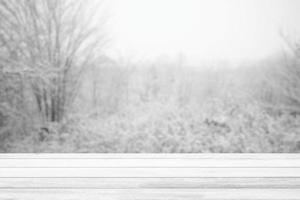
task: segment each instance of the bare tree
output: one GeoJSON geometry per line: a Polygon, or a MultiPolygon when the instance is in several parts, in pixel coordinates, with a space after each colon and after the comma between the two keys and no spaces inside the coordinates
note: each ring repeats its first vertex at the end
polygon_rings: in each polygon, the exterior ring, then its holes
{"type": "Polygon", "coordinates": [[[273,58],[271,62],[267,63],[269,67],[265,73],[267,83],[264,84],[269,92],[269,98],[268,102],[271,102],[271,108],[282,112],[293,114],[300,114],[300,46],[296,41],[292,41],[287,37],[285,35],[281,34],[282,37],[290,50],[290,51],[277,56],[277,58],[273,58]],[[275,106],[272,104],[276,104],[275,106]]]}
{"type": "MultiPolygon", "coordinates": [[[[1,58],[2,74],[6,71],[7,73],[16,74],[21,81],[18,86],[29,87],[35,100],[38,110],[44,121],[60,122],[67,113],[68,106],[72,104],[77,93],[83,71],[93,62],[97,54],[102,48],[105,42],[103,28],[105,21],[104,17],[94,20],[97,12],[101,5],[99,4],[91,6],[86,0],[0,0],[0,30],[1,58]]],[[[24,88],[21,88],[20,94],[24,92],[24,88]]]]}

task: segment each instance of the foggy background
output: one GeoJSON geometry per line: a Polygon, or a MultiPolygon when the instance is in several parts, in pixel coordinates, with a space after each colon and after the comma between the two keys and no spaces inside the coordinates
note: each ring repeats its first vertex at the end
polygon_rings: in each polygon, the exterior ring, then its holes
{"type": "Polygon", "coordinates": [[[12,0],[0,0],[0,152],[146,152],[150,153],[253,152],[265,153],[270,152],[300,152],[300,22],[300,2],[296,0],[149,0],[12,0]]]}
{"type": "Polygon", "coordinates": [[[184,54],[191,65],[197,66],[203,61],[215,62],[218,60],[222,60],[236,64],[245,61],[262,59],[282,51],[286,45],[279,33],[281,31],[293,37],[297,36],[300,28],[299,21],[300,13],[299,15],[300,2],[296,0],[253,0],[249,1],[229,0],[224,1],[216,0],[209,1],[205,0],[189,0],[185,1],[175,0],[154,1],[138,0],[114,0],[110,2],[111,14],[111,34],[114,39],[113,44],[113,50],[124,56],[130,56],[137,59],[154,59],[163,56],[176,57],[180,54],[184,54]]]}

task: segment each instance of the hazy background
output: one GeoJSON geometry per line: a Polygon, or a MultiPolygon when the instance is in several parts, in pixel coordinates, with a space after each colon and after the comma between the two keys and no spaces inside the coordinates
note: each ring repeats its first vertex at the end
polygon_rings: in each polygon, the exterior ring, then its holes
{"type": "Polygon", "coordinates": [[[249,60],[258,60],[282,51],[286,45],[279,33],[281,31],[294,37],[299,35],[300,26],[299,22],[300,14],[300,2],[296,0],[228,0],[224,1],[220,0],[188,0],[184,1],[180,0],[155,0],[151,1],[145,0],[113,0],[109,2],[111,12],[111,24],[113,43],[113,53],[131,57],[138,59],[151,59],[163,56],[175,57],[183,53],[190,64],[195,65],[199,64],[203,61],[209,61],[214,62],[217,60],[227,61],[235,64],[249,60]]]}
{"type": "Polygon", "coordinates": [[[114,0],[0,0],[0,152],[86,152],[101,153],[105,152],[138,153],[197,153],[210,152],[239,153],[300,152],[300,1],[293,0],[114,0]]]}

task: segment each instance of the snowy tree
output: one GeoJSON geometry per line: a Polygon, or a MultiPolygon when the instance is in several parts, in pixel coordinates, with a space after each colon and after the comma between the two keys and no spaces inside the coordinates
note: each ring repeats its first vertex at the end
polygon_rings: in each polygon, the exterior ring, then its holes
{"type": "MultiPolygon", "coordinates": [[[[103,29],[105,22],[105,17],[103,16],[96,20],[92,20],[99,15],[95,15],[102,4],[98,1],[99,5],[93,5],[85,0],[0,0],[0,39],[1,49],[0,53],[1,59],[0,68],[0,72],[6,85],[13,80],[12,84],[14,89],[19,89],[15,93],[15,98],[19,98],[23,101],[22,95],[28,96],[28,90],[30,90],[37,109],[45,122],[60,122],[65,116],[77,93],[83,71],[93,62],[97,54],[102,48],[106,41],[103,29]]],[[[5,98],[9,97],[6,93],[5,98]]]]}

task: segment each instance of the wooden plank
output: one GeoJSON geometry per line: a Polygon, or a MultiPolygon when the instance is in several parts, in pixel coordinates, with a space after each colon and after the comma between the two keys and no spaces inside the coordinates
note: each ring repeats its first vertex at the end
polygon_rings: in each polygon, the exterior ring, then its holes
{"type": "Polygon", "coordinates": [[[23,189],[14,190],[2,189],[0,192],[0,199],[7,200],[7,199],[22,200],[59,200],[63,199],[82,200],[97,200],[101,199],[110,200],[131,200],[135,199],[142,200],[186,200],[190,199],[195,200],[264,200],[300,200],[300,189],[226,189],[137,189],[105,189],[107,190],[87,189],[78,190],[72,189],[69,190],[65,189],[37,189],[33,190],[23,189]]]}
{"type": "Polygon", "coordinates": [[[27,200],[44,199],[59,200],[63,199],[70,200],[82,200],[103,199],[108,200],[125,199],[153,200],[157,199],[166,200],[186,199],[235,200],[300,200],[300,155],[296,154],[169,154],[4,154],[0,154],[0,199],[27,200]]]}
{"type": "Polygon", "coordinates": [[[197,189],[212,188],[217,188],[221,189],[230,188],[267,189],[300,189],[300,178],[0,178],[0,189],[40,189],[44,188],[69,189],[128,189],[166,188],[177,188],[182,189],[193,188],[197,189]]]}
{"type": "Polygon", "coordinates": [[[77,167],[81,168],[86,167],[132,167],[167,167],[171,168],[178,167],[184,167],[188,168],[193,167],[208,167],[206,168],[215,167],[244,167],[248,168],[255,167],[257,168],[262,167],[276,168],[287,167],[300,167],[300,159],[286,159],[282,158],[274,159],[251,159],[247,158],[243,159],[184,159],[177,158],[161,159],[153,158],[155,159],[139,159],[135,158],[127,159],[119,159],[115,158],[111,159],[96,158],[82,159],[56,159],[58,158],[40,159],[29,158],[25,159],[24,158],[16,159],[5,159],[1,158],[0,161],[0,168],[11,168],[22,167],[26,168],[30,167],[41,168],[57,168],[70,167],[74,168],[77,167]]]}
{"type": "Polygon", "coordinates": [[[237,160],[246,159],[252,159],[257,160],[261,159],[265,160],[280,159],[300,159],[300,154],[95,154],[91,153],[87,154],[58,154],[52,153],[54,154],[0,154],[0,159],[49,159],[53,158],[58,159],[112,159],[172,159],[222,159],[239,159],[237,160]]]}
{"type": "Polygon", "coordinates": [[[0,168],[0,177],[292,177],[290,178],[300,177],[300,168],[133,168],[126,168],[120,167],[122,168],[0,168]]]}

